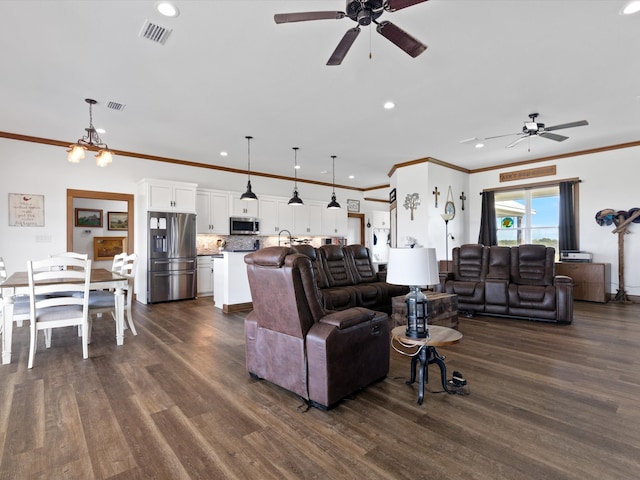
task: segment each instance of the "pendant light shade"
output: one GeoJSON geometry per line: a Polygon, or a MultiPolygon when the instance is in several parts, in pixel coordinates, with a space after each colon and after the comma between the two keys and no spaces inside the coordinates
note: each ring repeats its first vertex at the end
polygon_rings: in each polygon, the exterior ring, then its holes
{"type": "Polygon", "coordinates": [[[104,167],[112,163],[113,155],[106,144],[102,142],[92,122],[92,106],[98,102],[92,99],[84,99],[89,106],[89,127],[85,128],[86,134],[74,144],[70,146],[70,150],[68,150],[68,161],[72,163],[79,163],[85,156],[85,152],[88,148],[97,149],[96,160],[97,166],[104,167]]]}
{"type": "Polygon", "coordinates": [[[249,136],[246,137],[248,144],[248,175],[247,190],[241,195],[240,199],[243,200],[254,201],[259,200],[255,193],[252,192],[252,189],[250,177],[251,172],[250,159],[250,142],[253,137],[249,136]]]}
{"type": "Polygon", "coordinates": [[[331,200],[329,204],[327,206],[328,209],[340,209],[341,207],[339,203],[338,203],[336,199],[335,188],[335,162],[336,156],[334,155],[335,156],[331,156],[333,163],[332,169],[333,173],[332,192],[331,200]]]}
{"type": "Polygon", "coordinates": [[[296,206],[300,206],[304,205],[303,201],[299,196],[297,186],[297,169],[299,168],[297,162],[297,151],[300,147],[292,147],[294,151],[294,188],[293,195],[289,201],[287,205],[296,206]]]}

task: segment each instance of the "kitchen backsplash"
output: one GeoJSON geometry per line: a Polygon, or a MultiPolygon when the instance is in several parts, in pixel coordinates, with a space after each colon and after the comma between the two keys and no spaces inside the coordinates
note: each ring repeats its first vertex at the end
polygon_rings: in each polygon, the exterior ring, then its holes
{"type": "MultiPolygon", "coordinates": [[[[256,240],[259,241],[259,247],[278,246],[278,236],[262,236],[240,235],[231,235],[227,236],[223,235],[203,234],[197,235],[197,251],[198,255],[206,255],[219,253],[218,244],[222,245],[224,250],[247,250],[254,249],[256,240]]],[[[293,241],[294,245],[298,243],[308,243],[317,248],[321,245],[322,237],[312,237],[293,241]]],[[[280,245],[287,245],[289,240],[287,236],[280,236],[280,245]]]]}

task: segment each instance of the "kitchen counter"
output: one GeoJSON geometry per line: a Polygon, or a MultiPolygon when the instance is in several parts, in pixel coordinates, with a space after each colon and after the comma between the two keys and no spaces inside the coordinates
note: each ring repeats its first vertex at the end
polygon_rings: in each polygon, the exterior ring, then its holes
{"type": "Polygon", "coordinates": [[[225,313],[252,309],[252,305],[246,266],[244,262],[244,258],[250,251],[235,252],[229,251],[223,251],[221,255],[213,255],[214,263],[214,304],[216,308],[220,308],[225,313]]]}

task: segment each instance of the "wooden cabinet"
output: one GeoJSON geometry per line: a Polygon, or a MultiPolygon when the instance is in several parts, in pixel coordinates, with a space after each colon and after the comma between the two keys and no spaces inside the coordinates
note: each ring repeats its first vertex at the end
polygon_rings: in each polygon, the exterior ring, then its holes
{"type": "Polygon", "coordinates": [[[293,213],[293,228],[292,233],[295,235],[300,235],[317,236],[322,234],[321,226],[322,224],[322,210],[325,206],[323,203],[310,201],[300,206],[292,207],[293,213]]]}
{"type": "Polygon", "coordinates": [[[322,234],[332,237],[346,237],[348,229],[348,217],[346,209],[347,208],[333,209],[324,208],[322,211],[322,234]]]}
{"type": "Polygon", "coordinates": [[[606,263],[586,263],[558,262],[556,265],[556,275],[565,275],[573,278],[574,288],[574,299],[598,302],[608,302],[608,296],[607,289],[610,285],[610,264],[606,263]]]}
{"type": "Polygon", "coordinates": [[[243,217],[258,218],[259,206],[259,201],[245,200],[240,200],[240,193],[232,193],[231,196],[231,216],[236,217],[243,217]]]}
{"type": "Polygon", "coordinates": [[[259,198],[260,222],[260,235],[276,235],[282,230],[288,230],[293,233],[293,210],[300,207],[293,207],[288,204],[288,199],[279,197],[273,197],[263,196],[259,198]]]}
{"type": "Polygon", "coordinates": [[[198,256],[197,261],[197,296],[213,296],[213,258],[210,256],[198,256]]]}
{"type": "Polygon", "coordinates": [[[196,213],[196,193],[197,185],[190,183],[173,182],[157,180],[145,180],[140,183],[140,193],[144,198],[146,203],[145,208],[148,211],[169,211],[196,213]]]}
{"type": "Polygon", "coordinates": [[[197,224],[197,233],[202,234],[212,234],[229,235],[229,196],[227,192],[211,190],[198,190],[196,198],[197,224]]]}

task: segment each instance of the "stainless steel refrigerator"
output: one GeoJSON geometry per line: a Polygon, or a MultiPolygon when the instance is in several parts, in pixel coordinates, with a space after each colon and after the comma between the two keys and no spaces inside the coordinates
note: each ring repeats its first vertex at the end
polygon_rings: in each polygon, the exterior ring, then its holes
{"type": "Polygon", "coordinates": [[[196,289],[197,254],[196,247],[196,215],[188,213],[160,212],[148,212],[148,269],[147,298],[150,303],[196,298],[196,289]]]}

